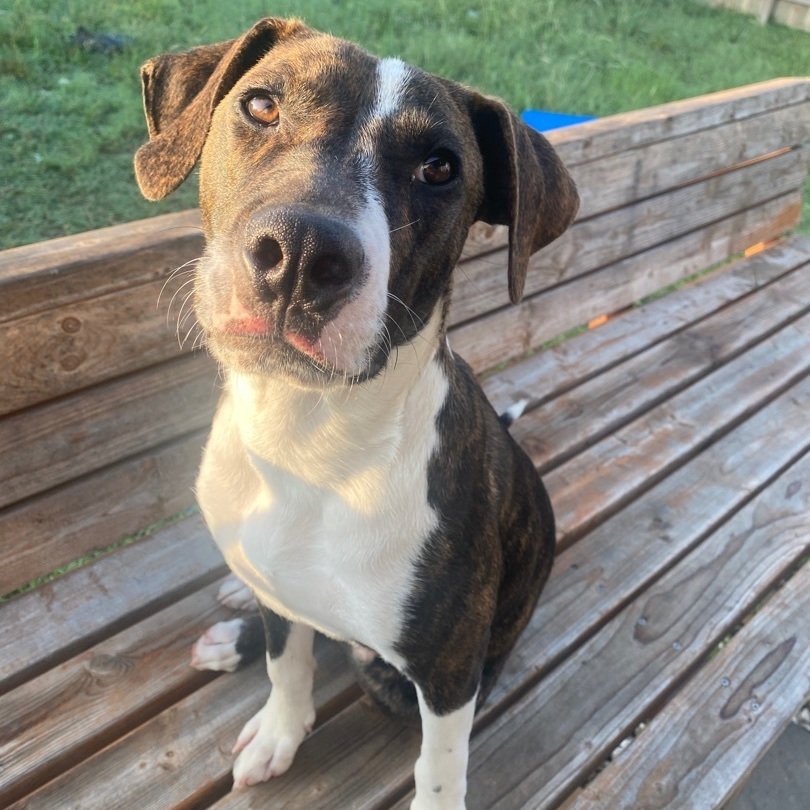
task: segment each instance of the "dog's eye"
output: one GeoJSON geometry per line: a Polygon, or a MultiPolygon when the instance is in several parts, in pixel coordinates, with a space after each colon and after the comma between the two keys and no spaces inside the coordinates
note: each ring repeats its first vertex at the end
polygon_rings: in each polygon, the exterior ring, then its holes
{"type": "Polygon", "coordinates": [[[249,116],[259,123],[265,126],[277,125],[279,118],[279,111],[278,106],[275,100],[269,96],[265,95],[254,95],[247,99],[244,106],[246,111],[249,116]]]}
{"type": "Polygon", "coordinates": [[[457,162],[455,157],[449,150],[441,149],[432,153],[419,165],[414,173],[414,177],[424,183],[435,186],[448,184],[457,174],[457,162]]]}

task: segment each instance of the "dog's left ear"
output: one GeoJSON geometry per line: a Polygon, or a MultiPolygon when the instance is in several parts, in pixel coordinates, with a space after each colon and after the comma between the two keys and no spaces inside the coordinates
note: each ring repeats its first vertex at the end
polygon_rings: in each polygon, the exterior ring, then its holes
{"type": "Polygon", "coordinates": [[[240,38],[197,48],[184,53],[166,54],[148,61],[141,69],[144,107],[150,140],[137,151],[135,158],[135,174],[141,191],[146,198],[153,201],[161,199],[178,187],[192,170],[201,153],[216,106],[240,78],[264,56],[281,39],[311,31],[296,20],[266,18],[258,22],[240,38]]]}
{"type": "Polygon", "coordinates": [[[471,117],[484,164],[484,196],[477,218],[492,224],[505,224],[509,226],[509,253],[508,270],[509,292],[512,303],[518,303],[522,297],[530,256],[562,234],[574,220],[579,206],[579,197],[573,179],[546,138],[522,123],[501,100],[472,94],[471,117]]]}

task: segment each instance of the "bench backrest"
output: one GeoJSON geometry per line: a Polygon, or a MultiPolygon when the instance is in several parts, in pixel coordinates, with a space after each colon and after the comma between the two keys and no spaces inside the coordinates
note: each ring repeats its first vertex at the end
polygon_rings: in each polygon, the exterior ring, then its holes
{"type": "MultiPolygon", "coordinates": [[[[218,392],[217,372],[207,356],[189,351],[195,337],[189,317],[176,328],[191,276],[174,270],[199,256],[203,247],[196,213],[187,211],[1,252],[0,258],[0,596],[29,581],[193,505],[192,482],[218,392]]],[[[807,165],[805,142],[810,136],[810,84],[807,80],[783,79],[602,119],[551,133],[550,138],[577,179],[583,203],[577,222],[561,239],[533,258],[522,305],[509,307],[506,281],[505,228],[476,225],[471,232],[455,278],[451,342],[480,373],[535,350],[567,330],[630,306],[640,299],[753,246],[773,240],[799,223],[807,165]]]]}

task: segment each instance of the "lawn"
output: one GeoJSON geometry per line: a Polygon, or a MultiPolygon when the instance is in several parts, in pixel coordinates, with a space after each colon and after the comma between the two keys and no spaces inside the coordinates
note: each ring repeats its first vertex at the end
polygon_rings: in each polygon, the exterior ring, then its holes
{"type": "Polygon", "coordinates": [[[333,0],[283,0],[270,4],[253,0],[60,0],[0,0],[0,247],[7,247],[193,206],[196,198],[193,181],[163,203],[149,204],[140,197],[132,173],[132,154],[145,137],[137,67],[151,55],[236,36],[262,15],[299,16],[314,26],[357,41],[379,55],[393,55],[505,98],[517,109],[536,107],[599,116],[780,76],[810,74],[810,35],[774,25],[762,28],[754,19],[685,0],[333,0]],[[75,35],[80,26],[91,33],[119,36],[120,50],[85,49],[75,35]]]}

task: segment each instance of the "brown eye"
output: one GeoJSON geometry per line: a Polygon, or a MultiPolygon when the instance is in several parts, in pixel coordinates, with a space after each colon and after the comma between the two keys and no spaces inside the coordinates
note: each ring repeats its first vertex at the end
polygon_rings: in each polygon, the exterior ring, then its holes
{"type": "Polygon", "coordinates": [[[246,111],[249,116],[259,123],[266,126],[271,126],[278,123],[279,115],[279,111],[278,106],[275,100],[269,96],[263,95],[256,95],[251,97],[246,101],[245,106],[246,111]]]}
{"type": "Polygon", "coordinates": [[[457,175],[457,166],[455,156],[447,150],[441,149],[431,154],[415,171],[414,177],[425,184],[438,186],[449,183],[457,175]]]}

